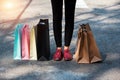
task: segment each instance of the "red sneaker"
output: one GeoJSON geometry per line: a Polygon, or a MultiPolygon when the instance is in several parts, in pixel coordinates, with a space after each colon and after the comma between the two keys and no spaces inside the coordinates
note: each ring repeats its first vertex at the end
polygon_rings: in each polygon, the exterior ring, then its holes
{"type": "Polygon", "coordinates": [[[57,49],[53,57],[53,58],[55,61],[59,61],[62,60],[63,56],[62,53],[62,49],[57,49]]]}
{"type": "Polygon", "coordinates": [[[69,49],[65,49],[67,50],[64,50],[64,59],[65,61],[69,61],[73,59],[72,56],[72,54],[71,54],[69,49]]]}

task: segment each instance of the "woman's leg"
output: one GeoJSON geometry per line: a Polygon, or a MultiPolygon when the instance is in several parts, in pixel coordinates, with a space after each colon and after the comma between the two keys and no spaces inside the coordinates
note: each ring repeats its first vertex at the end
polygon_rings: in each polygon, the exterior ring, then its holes
{"type": "MultiPolygon", "coordinates": [[[[75,8],[76,0],[65,0],[65,46],[67,46],[69,47],[70,45],[73,33],[74,25],[74,20],[75,8]]],[[[65,48],[66,48],[67,47],[65,47],[65,48]]]]}
{"type": "Polygon", "coordinates": [[[72,60],[72,55],[69,49],[69,48],[71,41],[74,27],[74,18],[75,8],[76,0],[65,0],[65,40],[64,53],[64,60],[68,61],[71,60],[72,60]]]}
{"type": "Polygon", "coordinates": [[[53,28],[55,40],[57,48],[55,53],[53,57],[53,58],[55,61],[59,61],[62,60],[63,56],[62,58],[62,47],[61,49],[62,45],[62,12],[63,0],[51,0],[52,5],[53,19],[53,28]]]}
{"type": "Polygon", "coordinates": [[[61,47],[62,45],[62,12],[63,0],[51,0],[52,5],[53,19],[53,28],[55,40],[57,47],[61,47]]]}

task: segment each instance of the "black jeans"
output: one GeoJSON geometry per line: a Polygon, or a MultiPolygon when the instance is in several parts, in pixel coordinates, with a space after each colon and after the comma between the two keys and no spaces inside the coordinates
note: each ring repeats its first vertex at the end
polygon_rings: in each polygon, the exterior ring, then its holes
{"type": "MultiPolygon", "coordinates": [[[[63,0],[51,0],[52,7],[53,17],[53,28],[55,40],[57,47],[61,47],[62,45],[62,20],[63,6],[63,0]]],[[[65,42],[65,46],[70,46],[71,41],[73,33],[74,25],[74,18],[75,8],[76,0],[64,0],[65,6],[65,38],[64,36],[65,42]]]]}

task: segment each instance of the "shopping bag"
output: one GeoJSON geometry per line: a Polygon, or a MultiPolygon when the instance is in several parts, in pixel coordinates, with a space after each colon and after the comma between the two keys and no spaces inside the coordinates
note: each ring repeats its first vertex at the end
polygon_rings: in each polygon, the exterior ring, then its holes
{"type": "Polygon", "coordinates": [[[76,49],[74,57],[78,64],[79,63],[92,63],[102,61],[102,59],[98,48],[95,40],[90,27],[88,23],[86,24],[82,24],[78,32],[78,37],[77,42],[76,49]]]}
{"type": "Polygon", "coordinates": [[[36,41],[36,28],[38,27],[35,26],[33,27],[32,28],[30,32],[30,60],[37,60],[37,54],[36,41]]]}
{"type": "Polygon", "coordinates": [[[23,27],[21,33],[22,31],[22,60],[29,60],[30,58],[30,30],[29,25],[26,25],[26,23],[23,27]]]}
{"type": "Polygon", "coordinates": [[[37,59],[42,61],[45,60],[49,60],[50,54],[50,44],[49,40],[50,42],[49,37],[49,24],[48,19],[40,19],[39,23],[37,25],[37,31],[36,29],[37,33],[36,41],[37,43],[36,42],[37,46],[37,59]]]}
{"type": "Polygon", "coordinates": [[[21,60],[21,30],[23,26],[23,24],[17,24],[16,28],[14,32],[15,37],[13,38],[15,38],[14,41],[14,47],[13,58],[16,60],[21,60]]]}

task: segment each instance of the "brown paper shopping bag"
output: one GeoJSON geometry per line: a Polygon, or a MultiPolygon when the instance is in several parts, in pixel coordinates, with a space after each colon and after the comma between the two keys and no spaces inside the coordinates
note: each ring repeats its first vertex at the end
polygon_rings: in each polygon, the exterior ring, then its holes
{"type": "Polygon", "coordinates": [[[79,63],[92,63],[97,62],[102,60],[100,53],[95,40],[90,27],[89,24],[85,24],[81,25],[81,26],[78,32],[78,37],[77,42],[76,49],[74,57],[78,64],[79,63]]]}

